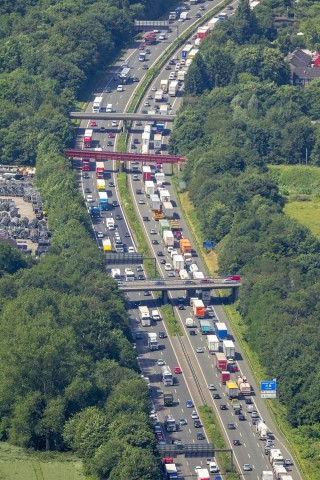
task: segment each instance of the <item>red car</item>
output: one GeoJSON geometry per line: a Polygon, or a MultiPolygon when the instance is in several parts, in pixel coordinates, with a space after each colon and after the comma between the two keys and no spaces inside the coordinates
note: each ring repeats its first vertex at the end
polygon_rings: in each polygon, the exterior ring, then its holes
{"type": "Polygon", "coordinates": [[[182,374],[182,369],[178,366],[174,368],[174,373],[177,374],[182,374]]]}
{"type": "Polygon", "coordinates": [[[116,136],[112,133],[108,133],[108,138],[113,138],[116,136]]]}
{"type": "Polygon", "coordinates": [[[92,127],[96,127],[97,126],[97,122],[93,120],[90,122],[90,126],[92,127]]]}

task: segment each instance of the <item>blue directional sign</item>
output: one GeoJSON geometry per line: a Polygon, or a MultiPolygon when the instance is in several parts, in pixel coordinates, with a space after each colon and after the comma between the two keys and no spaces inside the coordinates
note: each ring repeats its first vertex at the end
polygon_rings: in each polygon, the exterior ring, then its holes
{"type": "Polygon", "coordinates": [[[206,241],[204,242],[203,243],[203,248],[214,248],[215,246],[215,242],[211,241],[206,241]]]}
{"type": "Polygon", "coordinates": [[[261,381],[260,383],[261,391],[276,391],[276,380],[271,380],[273,381],[261,381]]]}

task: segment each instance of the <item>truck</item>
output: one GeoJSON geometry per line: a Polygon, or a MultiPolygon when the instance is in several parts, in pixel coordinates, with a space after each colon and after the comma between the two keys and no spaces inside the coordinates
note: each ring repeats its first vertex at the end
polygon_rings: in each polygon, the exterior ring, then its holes
{"type": "Polygon", "coordinates": [[[182,255],[175,255],[172,257],[173,265],[174,270],[178,271],[182,269],[184,269],[185,265],[184,259],[182,255]]]}
{"type": "Polygon", "coordinates": [[[235,358],[235,346],[232,340],[223,340],[223,351],[225,354],[227,358],[235,358]]]}
{"type": "Polygon", "coordinates": [[[227,359],[224,353],[220,352],[216,352],[215,355],[215,365],[218,370],[222,371],[227,369],[227,359]]]}
{"type": "Polygon", "coordinates": [[[182,238],[179,243],[180,247],[181,250],[183,254],[186,253],[191,253],[191,242],[186,238],[182,238]]]}
{"type": "Polygon", "coordinates": [[[160,187],[164,185],[165,181],[165,174],[161,172],[157,172],[156,174],[155,172],[155,178],[157,186],[160,187]]]}
{"type": "Polygon", "coordinates": [[[183,48],[181,54],[182,59],[186,59],[188,55],[188,54],[192,49],[193,48],[192,44],[186,44],[183,48]]]}
{"type": "Polygon", "coordinates": [[[163,233],[163,240],[165,244],[168,248],[170,246],[173,247],[174,245],[174,236],[172,232],[173,231],[165,230],[163,233]]]}
{"type": "Polygon", "coordinates": [[[189,268],[190,273],[192,274],[200,269],[198,268],[197,264],[193,263],[194,264],[190,264],[188,270],[189,268]]]}
{"type": "Polygon", "coordinates": [[[221,13],[218,15],[218,19],[223,21],[228,19],[228,14],[226,13],[221,13]]]}
{"type": "MultiPolygon", "coordinates": [[[[189,52],[188,57],[188,59],[193,59],[195,57],[199,50],[198,48],[194,48],[189,52]]],[[[186,63],[187,65],[187,62],[186,63]]]]}
{"type": "Polygon", "coordinates": [[[161,317],[158,309],[153,309],[151,312],[151,314],[152,320],[156,321],[160,321],[161,319],[161,317]]]}
{"type": "Polygon", "coordinates": [[[217,335],[208,335],[207,338],[207,344],[208,350],[210,353],[219,351],[219,342],[217,337],[215,336],[217,335]]]}
{"type": "Polygon", "coordinates": [[[162,212],[160,208],[158,209],[154,209],[153,212],[153,218],[155,221],[159,221],[160,220],[165,218],[163,217],[165,217],[163,212],[162,212]]]}
{"type": "Polygon", "coordinates": [[[164,399],[164,405],[167,406],[172,406],[173,404],[173,398],[174,400],[173,393],[170,391],[164,391],[163,395],[164,399]]]}
{"type": "Polygon", "coordinates": [[[151,179],[151,170],[150,166],[146,165],[142,167],[143,181],[150,181],[151,179]]]}
{"type": "Polygon", "coordinates": [[[161,371],[162,381],[165,386],[172,386],[173,384],[173,377],[171,369],[169,366],[166,365],[161,367],[161,371]]]}
{"type": "Polygon", "coordinates": [[[227,383],[226,382],[230,380],[230,372],[228,371],[221,371],[220,374],[220,380],[223,385],[227,383]]]}
{"type": "Polygon", "coordinates": [[[261,480],[274,480],[273,473],[272,471],[262,471],[261,478],[261,480]]]}
{"type": "Polygon", "coordinates": [[[166,218],[171,219],[173,218],[174,212],[173,207],[171,201],[164,201],[163,204],[162,209],[166,217],[166,218]]]}
{"type": "Polygon", "coordinates": [[[193,318],[189,317],[190,318],[186,318],[185,324],[187,328],[193,328],[195,327],[195,323],[193,318]]]}
{"type": "Polygon", "coordinates": [[[146,326],[147,327],[151,326],[151,321],[148,307],[146,306],[139,306],[138,308],[140,321],[142,326],[146,326]]]}
{"type": "Polygon", "coordinates": [[[133,270],[129,267],[127,267],[127,269],[126,267],[124,271],[125,273],[125,277],[126,281],[134,281],[135,279],[135,275],[133,270]]]}
{"type": "Polygon", "coordinates": [[[197,478],[197,480],[210,480],[210,476],[208,471],[209,470],[205,468],[201,468],[196,470],[197,478]]]}
{"type": "Polygon", "coordinates": [[[205,279],[205,276],[203,272],[195,271],[197,272],[193,272],[192,277],[196,280],[200,280],[200,281],[205,279]]]}
{"type": "Polygon", "coordinates": [[[251,395],[251,386],[249,382],[248,384],[247,378],[244,376],[239,375],[237,378],[237,382],[239,390],[242,395],[251,395]]]}
{"type": "MultiPolygon", "coordinates": [[[[154,149],[160,149],[161,151],[162,145],[163,137],[161,133],[156,133],[154,134],[153,143],[154,149]]],[[[162,104],[161,107],[163,106],[162,104]]]]}
{"type": "Polygon", "coordinates": [[[151,206],[151,210],[161,210],[161,203],[159,198],[157,194],[151,194],[150,196],[151,206]]]}
{"type": "Polygon", "coordinates": [[[145,192],[147,196],[149,196],[155,193],[155,186],[153,181],[149,180],[148,180],[146,181],[145,182],[145,192]]]}
{"type": "Polygon", "coordinates": [[[149,332],[148,335],[148,347],[150,351],[157,350],[158,350],[159,347],[158,342],[157,334],[154,332],[149,332]]]}
{"type": "Polygon", "coordinates": [[[169,113],[169,105],[167,104],[162,104],[161,106],[160,104],[160,109],[158,111],[159,114],[162,115],[168,115],[169,113]]]}
{"type": "Polygon", "coordinates": [[[121,272],[119,268],[115,268],[111,269],[111,274],[112,278],[117,279],[121,278],[121,272]]]}
{"type": "Polygon", "coordinates": [[[229,380],[230,381],[226,381],[226,390],[225,388],[226,395],[228,395],[230,400],[235,399],[233,398],[238,398],[238,394],[239,392],[238,387],[236,382],[229,380]]]}
{"type": "Polygon", "coordinates": [[[274,465],[273,470],[275,479],[278,480],[285,479],[287,480],[288,473],[286,469],[283,465],[274,465]]]}
{"type": "Polygon", "coordinates": [[[100,218],[101,216],[100,207],[97,205],[92,205],[90,208],[90,214],[92,218],[100,218]]]}
{"type": "Polygon", "coordinates": [[[165,467],[165,479],[168,480],[177,480],[178,478],[178,474],[176,465],[172,463],[173,464],[166,464],[165,467]]]}
{"type": "Polygon", "coordinates": [[[281,465],[283,466],[284,459],[281,453],[280,449],[276,449],[272,448],[274,449],[270,449],[269,454],[269,461],[273,466],[276,465],[281,465]]]}
{"type": "Polygon", "coordinates": [[[90,148],[93,136],[93,129],[85,129],[84,137],[83,138],[83,142],[84,148],[90,148]]]}
{"type": "Polygon", "coordinates": [[[106,226],[109,231],[115,230],[115,222],[113,218],[112,217],[108,217],[107,219],[106,217],[106,226]]]}
{"type": "Polygon", "coordinates": [[[169,90],[168,92],[169,96],[175,97],[177,95],[178,89],[178,81],[174,80],[175,81],[171,81],[169,85],[169,90]]]}
{"type": "Polygon", "coordinates": [[[112,251],[112,246],[110,238],[104,238],[106,239],[102,239],[103,252],[104,251],[112,251]]]}
{"type": "Polygon", "coordinates": [[[219,340],[223,340],[227,338],[227,328],[224,322],[218,322],[214,324],[215,333],[219,339],[219,340]]]}
{"type": "Polygon", "coordinates": [[[170,226],[168,220],[164,219],[160,220],[159,221],[159,228],[161,236],[163,236],[163,232],[166,230],[170,230],[170,226]]]}
{"type": "Polygon", "coordinates": [[[108,200],[108,196],[107,192],[100,191],[98,192],[99,198],[99,202],[100,208],[103,212],[104,211],[108,210],[109,206],[108,200]]]}
{"type": "Polygon", "coordinates": [[[199,325],[201,333],[206,335],[210,333],[212,329],[211,326],[210,322],[207,320],[199,320],[199,325]]]}
{"type": "Polygon", "coordinates": [[[203,39],[210,33],[210,26],[206,25],[207,26],[199,27],[197,33],[197,37],[202,40],[203,39]]]}
{"type": "Polygon", "coordinates": [[[156,43],[156,36],[155,32],[151,31],[152,32],[147,32],[144,37],[144,43],[147,45],[151,45],[156,43]]]}
{"type": "Polygon", "coordinates": [[[180,14],[180,19],[187,20],[188,20],[189,16],[188,18],[189,12],[187,11],[182,11],[180,14]]]}
{"type": "Polygon", "coordinates": [[[84,171],[90,171],[90,160],[88,159],[82,159],[81,170],[84,171]]]}
{"type": "Polygon", "coordinates": [[[167,432],[174,432],[177,430],[176,426],[176,422],[173,416],[171,415],[166,415],[165,418],[165,427],[167,432]]]}
{"type": "Polygon", "coordinates": [[[159,192],[160,200],[163,202],[169,202],[170,200],[170,194],[168,190],[164,188],[159,188],[159,192]]]}
{"type": "Polygon", "coordinates": [[[97,179],[97,188],[99,192],[99,190],[103,191],[106,191],[106,187],[105,180],[101,179],[97,179]]]}
{"type": "Polygon", "coordinates": [[[161,121],[156,121],[155,128],[156,133],[160,133],[164,134],[165,128],[165,123],[161,121]]]}
{"type": "Polygon", "coordinates": [[[204,318],[205,316],[205,307],[202,301],[203,300],[194,300],[193,303],[193,311],[194,315],[198,318],[204,318]]]}
{"type": "Polygon", "coordinates": [[[103,179],[104,177],[105,172],[104,167],[104,162],[96,162],[96,178],[99,179],[103,179]]]}
{"type": "Polygon", "coordinates": [[[163,95],[164,93],[162,89],[159,89],[158,91],[157,89],[154,95],[154,99],[157,103],[158,102],[163,100],[163,95]]]}
{"type": "Polygon", "coordinates": [[[186,269],[182,269],[179,271],[179,275],[180,279],[184,280],[188,280],[190,278],[188,273],[186,269]]]}
{"type": "Polygon", "coordinates": [[[268,436],[269,430],[267,426],[263,420],[260,420],[256,425],[256,432],[258,435],[260,440],[264,441],[267,440],[268,436]]]}
{"type": "Polygon", "coordinates": [[[178,70],[177,78],[179,82],[184,82],[185,78],[187,72],[184,70],[180,70],[179,72],[178,70]]]}
{"type": "Polygon", "coordinates": [[[103,97],[102,96],[98,96],[97,98],[96,96],[93,102],[92,111],[95,112],[100,112],[102,108],[103,97]]]}

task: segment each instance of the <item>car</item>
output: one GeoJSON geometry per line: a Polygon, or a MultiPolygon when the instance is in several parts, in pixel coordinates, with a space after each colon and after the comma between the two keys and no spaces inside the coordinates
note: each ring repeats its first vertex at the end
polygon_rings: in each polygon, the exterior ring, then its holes
{"type": "Polygon", "coordinates": [[[202,426],[202,424],[200,420],[199,419],[195,419],[197,420],[194,420],[194,427],[197,428],[201,428],[202,426]]]}
{"type": "Polygon", "coordinates": [[[84,173],[83,176],[83,178],[87,179],[91,178],[90,177],[88,173],[84,173]]]}
{"type": "Polygon", "coordinates": [[[184,418],[180,418],[179,420],[179,424],[180,426],[187,425],[187,420],[184,418]]]}
{"type": "Polygon", "coordinates": [[[133,175],[133,180],[135,181],[139,181],[139,176],[137,175],[133,175]]]}
{"type": "Polygon", "coordinates": [[[103,132],[107,129],[103,126],[100,127],[100,132],[103,132]]]}
{"type": "Polygon", "coordinates": [[[116,136],[111,132],[109,133],[108,134],[108,138],[113,138],[116,136]]]}
{"type": "Polygon", "coordinates": [[[91,189],[89,188],[85,188],[85,193],[91,193],[91,189]]]}
{"type": "Polygon", "coordinates": [[[236,429],[235,425],[233,423],[229,423],[227,426],[228,429],[231,430],[236,429]]]}
{"type": "Polygon", "coordinates": [[[197,347],[196,349],[196,353],[204,353],[204,351],[203,347],[197,347]]]}
{"type": "Polygon", "coordinates": [[[200,17],[202,16],[201,13],[196,13],[195,16],[196,19],[202,18],[200,17]]]}
{"type": "Polygon", "coordinates": [[[258,418],[259,416],[258,412],[256,411],[252,411],[251,413],[251,417],[254,418],[258,418]]]}
{"type": "Polygon", "coordinates": [[[160,441],[164,440],[164,437],[162,432],[156,432],[156,434],[155,434],[158,440],[162,440],[160,441]]]}
{"type": "Polygon", "coordinates": [[[196,331],[194,330],[190,330],[189,334],[190,332],[190,336],[195,336],[196,335],[196,331]]]}
{"type": "Polygon", "coordinates": [[[220,410],[227,410],[228,408],[226,404],[221,404],[220,406],[220,410]]]}
{"type": "Polygon", "coordinates": [[[221,399],[220,394],[216,393],[214,394],[213,395],[213,399],[220,399],[220,397],[221,399]]]}
{"type": "Polygon", "coordinates": [[[273,445],[273,440],[269,439],[266,441],[265,447],[269,447],[273,445]]]}
{"type": "Polygon", "coordinates": [[[104,93],[111,93],[111,88],[107,87],[106,86],[103,90],[104,93]]]}
{"type": "Polygon", "coordinates": [[[228,5],[227,8],[227,10],[232,10],[235,8],[231,5],[228,5]]]}
{"type": "Polygon", "coordinates": [[[97,234],[97,238],[104,238],[104,233],[100,231],[98,231],[97,234]]]}
{"type": "Polygon", "coordinates": [[[256,425],[260,420],[260,418],[256,418],[252,419],[252,425],[256,425]]]}
{"type": "Polygon", "coordinates": [[[204,433],[200,432],[198,433],[197,434],[197,440],[205,440],[205,436],[204,433]]]}
{"type": "Polygon", "coordinates": [[[144,50],[145,46],[146,45],[142,42],[143,43],[140,43],[138,48],[140,49],[138,50],[144,50]]]}
{"type": "Polygon", "coordinates": [[[216,388],[214,384],[209,384],[208,387],[209,390],[214,391],[216,390],[216,388]]]}
{"type": "Polygon", "coordinates": [[[154,245],[158,245],[159,244],[158,240],[154,239],[152,241],[153,246],[154,245]]]}
{"type": "Polygon", "coordinates": [[[171,70],[171,66],[169,65],[168,65],[164,68],[167,70],[171,70]]]}
{"type": "Polygon", "coordinates": [[[251,397],[246,397],[245,399],[245,403],[248,405],[253,404],[253,401],[251,397]]]}
{"type": "Polygon", "coordinates": [[[113,145],[112,141],[108,141],[107,144],[107,146],[113,146],[113,145]]]}
{"type": "Polygon", "coordinates": [[[172,265],[170,263],[166,263],[164,268],[165,268],[166,271],[171,271],[172,269],[172,265]]]}
{"type": "Polygon", "coordinates": [[[115,187],[115,185],[113,181],[110,181],[109,184],[110,189],[111,187],[115,187]]]}
{"type": "Polygon", "coordinates": [[[148,65],[144,64],[142,67],[143,70],[147,70],[149,68],[148,65]]]}
{"type": "Polygon", "coordinates": [[[157,365],[160,366],[162,366],[166,364],[164,360],[162,359],[158,359],[157,361],[157,365]]]}
{"type": "Polygon", "coordinates": [[[150,232],[149,233],[153,235],[157,233],[155,229],[150,229],[150,232]]]}
{"type": "Polygon", "coordinates": [[[143,199],[139,199],[138,203],[141,204],[145,204],[144,200],[143,199]]]}
{"type": "Polygon", "coordinates": [[[157,254],[157,256],[162,257],[160,256],[164,256],[164,255],[162,251],[158,251],[157,254]]]}
{"type": "Polygon", "coordinates": [[[156,285],[165,285],[165,282],[163,281],[158,281],[160,280],[156,281],[153,283],[156,285]]]}
{"type": "Polygon", "coordinates": [[[233,441],[233,445],[236,446],[242,445],[241,444],[241,443],[239,439],[234,439],[233,441]]]}
{"type": "Polygon", "coordinates": [[[188,284],[192,284],[196,283],[192,280],[185,280],[183,283],[187,285],[188,284]]]}
{"type": "Polygon", "coordinates": [[[175,277],[175,273],[171,271],[167,273],[167,277],[170,278],[171,278],[175,277]]]}
{"type": "Polygon", "coordinates": [[[87,202],[92,202],[93,200],[93,199],[92,195],[87,195],[87,202]]]}
{"type": "Polygon", "coordinates": [[[139,274],[137,277],[138,280],[145,280],[145,276],[143,274],[139,274]]]}
{"type": "Polygon", "coordinates": [[[94,127],[97,126],[97,122],[94,120],[93,119],[90,123],[90,127],[94,127]]]}
{"type": "Polygon", "coordinates": [[[238,418],[240,422],[241,421],[245,421],[246,420],[246,416],[242,414],[240,414],[238,418]]]}
{"type": "Polygon", "coordinates": [[[116,200],[112,202],[112,206],[115,207],[119,207],[119,205],[118,200],[117,202],[116,200]]]}
{"type": "Polygon", "coordinates": [[[150,50],[150,49],[146,49],[145,51],[148,55],[149,54],[151,53],[150,50]]]}
{"type": "Polygon", "coordinates": [[[293,466],[294,464],[292,460],[293,459],[285,459],[283,463],[283,464],[285,467],[289,466],[293,466]]]}
{"type": "Polygon", "coordinates": [[[144,104],[144,106],[149,107],[150,105],[149,101],[145,101],[144,104]]]}
{"type": "Polygon", "coordinates": [[[131,149],[136,149],[137,148],[135,144],[133,142],[131,145],[131,149]]]}
{"type": "Polygon", "coordinates": [[[171,443],[175,445],[182,445],[182,443],[181,439],[173,439],[171,443]]]}
{"type": "Polygon", "coordinates": [[[151,90],[154,91],[158,90],[157,89],[156,85],[155,87],[154,85],[151,90]]]}
{"type": "Polygon", "coordinates": [[[174,368],[174,373],[177,374],[182,374],[182,369],[178,366],[174,368]]]}
{"type": "Polygon", "coordinates": [[[116,91],[119,92],[123,92],[124,90],[122,85],[118,85],[116,91]]]}
{"type": "Polygon", "coordinates": [[[193,401],[191,400],[187,400],[186,403],[186,407],[189,408],[193,408],[194,406],[193,401]]]}
{"type": "Polygon", "coordinates": [[[116,220],[122,220],[122,216],[119,214],[118,213],[115,217],[116,220]]]}
{"type": "Polygon", "coordinates": [[[234,414],[238,416],[242,414],[241,409],[235,409],[234,412],[234,414]]]}
{"type": "Polygon", "coordinates": [[[160,262],[160,264],[165,264],[166,262],[166,260],[165,259],[161,259],[160,262]]]}
{"type": "Polygon", "coordinates": [[[144,291],[144,296],[150,296],[151,294],[151,292],[147,290],[144,291]]]}
{"type": "Polygon", "coordinates": [[[133,77],[132,80],[134,82],[138,82],[141,80],[137,77],[133,77]]]}
{"type": "Polygon", "coordinates": [[[219,475],[218,475],[214,477],[214,480],[222,480],[222,477],[219,475]]]}
{"type": "Polygon", "coordinates": [[[192,411],[191,418],[194,419],[198,419],[199,417],[196,411],[192,411]]]}
{"type": "Polygon", "coordinates": [[[124,236],[127,238],[130,238],[130,233],[128,232],[126,232],[124,236]]]}
{"type": "Polygon", "coordinates": [[[118,125],[117,121],[115,119],[114,121],[113,119],[112,124],[113,127],[117,127],[118,125]]]}
{"type": "Polygon", "coordinates": [[[135,248],[133,246],[129,246],[128,248],[128,252],[131,253],[135,253],[135,248]]]}
{"type": "Polygon", "coordinates": [[[136,332],[135,336],[136,340],[142,339],[142,333],[140,332],[136,332]]]}
{"type": "Polygon", "coordinates": [[[252,465],[250,464],[243,464],[243,470],[246,471],[252,471],[252,465]]]}
{"type": "Polygon", "coordinates": [[[149,221],[149,220],[148,216],[143,216],[143,221],[149,221]]]}
{"type": "Polygon", "coordinates": [[[175,76],[176,76],[174,72],[171,72],[169,76],[169,80],[174,80],[175,76]]]}
{"type": "Polygon", "coordinates": [[[159,331],[159,338],[166,338],[167,336],[165,331],[159,331]]]}
{"type": "Polygon", "coordinates": [[[136,194],[142,194],[142,190],[140,189],[136,189],[136,194]]]}
{"type": "Polygon", "coordinates": [[[219,469],[217,465],[214,461],[211,461],[209,464],[209,472],[212,473],[218,473],[219,471],[219,469]]]}
{"type": "Polygon", "coordinates": [[[204,11],[205,10],[205,6],[201,5],[199,8],[199,10],[204,11]]]}
{"type": "Polygon", "coordinates": [[[154,154],[159,155],[161,154],[161,150],[160,149],[156,149],[154,152],[154,154]]]}
{"type": "Polygon", "coordinates": [[[178,310],[184,310],[185,308],[186,307],[182,304],[179,304],[178,306],[178,310]]]}
{"type": "Polygon", "coordinates": [[[166,38],[167,37],[163,34],[160,34],[158,38],[160,40],[165,40],[166,38]]]}

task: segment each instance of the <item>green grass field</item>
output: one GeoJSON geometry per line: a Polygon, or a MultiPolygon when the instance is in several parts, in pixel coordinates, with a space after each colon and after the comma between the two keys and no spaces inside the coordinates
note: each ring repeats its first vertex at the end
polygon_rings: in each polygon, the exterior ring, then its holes
{"type": "Polygon", "coordinates": [[[300,166],[270,166],[270,171],[272,176],[280,188],[280,193],[286,198],[286,203],[284,211],[289,216],[305,226],[320,240],[320,168],[316,167],[300,166]]]}
{"type": "Polygon", "coordinates": [[[5,442],[0,442],[0,480],[84,480],[87,478],[82,473],[82,461],[70,454],[61,454],[45,453],[41,454],[31,453],[21,448],[10,445],[5,442]]]}

